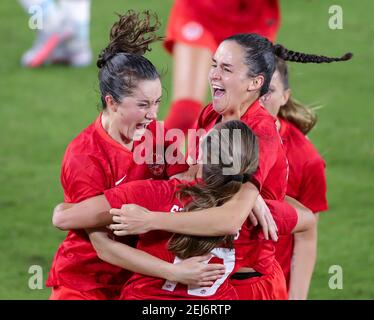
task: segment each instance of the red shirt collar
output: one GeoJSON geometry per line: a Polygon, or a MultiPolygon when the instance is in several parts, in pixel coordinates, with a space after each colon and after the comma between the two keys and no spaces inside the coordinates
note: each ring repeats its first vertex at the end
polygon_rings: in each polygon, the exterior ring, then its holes
{"type": "Polygon", "coordinates": [[[245,113],[241,116],[241,120],[243,120],[249,118],[254,114],[261,108],[262,108],[260,104],[259,99],[257,99],[250,105],[245,113]]]}
{"type": "Polygon", "coordinates": [[[278,117],[278,120],[280,124],[280,128],[279,133],[281,137],[284,137],[288,129],[289,125],[287,121],[280,117],[278,117]]]}

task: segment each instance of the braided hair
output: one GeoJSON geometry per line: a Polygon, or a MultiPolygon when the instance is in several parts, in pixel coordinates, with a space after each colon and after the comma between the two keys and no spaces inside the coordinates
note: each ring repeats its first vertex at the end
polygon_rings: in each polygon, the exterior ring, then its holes
{"type": "Polygon", "coordinates": [[[286,61],[305,63],[328,63],[340,61],[345,61],[349,60],[353,57],[353,53],[347,53],[341,57],[329,57],[292,51],[279,44],[274,45],[267,39],[255,33],[248,34],[238,34],[228,37],[223,41],[234,41],[242,47],[244,51],[244,62],[248,69],[248,77],[255,77],[259,75],[263,75],[264,81],[260,91],[260,97],[268,92],[269,87],[272,76],[275,70],[275,57],[278,57],[286,61]]]}
{"type": "Polygon", "coordinates": [[[329,63],[334,62],[345,61],[350,60],[353,56],[353,54],[349,52],[340,57],[329,57],[321,55],[307,54],[286,49],[285,47],[280,44],[273,45],[275,55],[283,60],[288,61],[303,63],[329,63]]]}

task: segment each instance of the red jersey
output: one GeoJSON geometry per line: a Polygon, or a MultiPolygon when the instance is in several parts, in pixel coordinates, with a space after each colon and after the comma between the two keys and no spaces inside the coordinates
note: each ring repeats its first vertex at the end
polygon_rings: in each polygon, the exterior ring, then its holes
{"type": "MultiPolygon", "coordinates": [[[[275,124],[275,118],[270,115],[267,110],[260,105],[257,99],[247,110],[240,120],[247,124],[257,137],[259,144],[259,166],[252,179],[252,181],[258,188],[261,194],[264,199],[279,200],[283,200],[285,196],[287,185],[288,165],[279,134],[275,124]]],[[[212,104],[208,104],[203,110],[199,117],[197,127],[208,131],[214,127],[217,123],[221,121],[222,116],[213,109],[212,104]]],[[[197,155],[193,156],[198,150],[198,148],[194,150],[189,149],[189,154],[193,159],[197,159],[197,155]]],[[[198,142],[195,143],[198,146],[198,142]]]]}
{"type": "MultiPolygon", "coordinates": [[[[280,118],[280,133],[289,163],[289,173],[287,191],[287,195],[297,200],[315,213],[327,210],[328,206],[326,196],[326,189],[325,162],[308,138],[296,127],[292,123],[280,118]]],[[[280,237],[277,243],[277,248],[276,253],[277,259],[281,265],[288,284],[289,278],[291,261],[293,250],[293,235],[280,237]]]]}
{"type": "MultiPolygon", "coordinates": [[[[200,288],[190,288],[184,285],[134,273],[124,287],[121,298],[124,299],[237,299],[235,291],[228,280],[229,276],[244,266],[253,266],[264,274],[269,271],[274,260],[274,242],[264,239],[261,229],[253,226],[246,220],[235,240],[233,249],[223,247],[213,249],[212,253],[215,257],[209,261],[213,263],[223,263],[226,267],[226,274],[214,283],[212,287],[200,288]]],[[[126,184],[110,190],[106,190],[104,194],[112,207],[120,208],[124,203],[135,203],[155,211],[179,212],[183,205],[175,196],[180,183],[177,179],[167,181],[139,181],[126,184]]],[[[163,231],[153,231],[148,233],[140,235],[137,248],[171,263],[176,263],[181,260],[166,249],[171,233],[163,231]]],[[[297,223],[297,216],[295,211],[286,210],[288,216],[281,214],[276,219],[281,233],[290,233],[297,223]]],[[[283,205],[280,201],[269,202],[269,207],[283,205]]]]}
{"type": "MultiPolygon", "coordinates": [[[[112,139],[103,128],[101,122],[101,115],[96,121],[79,134],[68,146],[63,159],[61,174],[61,181],[64,191],[64,202],[75,203],[94,196],[102,194],[105,190],[130,181],[155,177],[151,172],[158,174],[158,177],[164,177],[163,168],[155,167],[149,168],[147,164],[139,165],[133,161],[133,153],[112,139]]],[[[130,273],[120,268],[104,262],[98,258],[96,252],[90,242],[88,236],[84,230],[68,231],[67,236],[58,249],[55,255],[47,282],[47,286],[63,286],[74,289],[85,291],[100,288],[114,288],[123,284],[125,280],[129,277],[130,273]]],[[[126,236],[124,242],[135,244],[134,239],[126,236]]],[[[150,129],[155,128],[154,124],[150,124],[150,129]]]]}
{"type": "MultiPolygon", "coordinates": [[[[291,234],[297,223],[298,217],[296,210],[291,205],[284,201],[270,200],[265,200],[266,204],[271,212],[274,219],[277,225],[278,229],[278,233],[279,237],[283,237],[291,234]]],[[[272,270],[274,261],[276,258],[276,248],[277,244],[271,240],[265,240],[261,233],[261,249],[254,263],[249,262],[244,266],[253,268],[264,275],[270,274],[272,270]]]]}
{"type": "Polygon", "coordinates": [[[280,24],[280,10],[278,0],[176,0],[171,10],[166,36],[165,46],[171,53],[174,42],[180,42],[207,47],[214,52],[219,44],[228,37],[240,33],[257,33],[274,41],[278,29],[280,24]]]}
{"type": "Polygon", "coordinates": [[[328,206],[326,196],[327,189],[325,171],[325,162],[311,142],[300,130],[291,123],[280,118],[280,132],[289,165],[289,172],[287,190],[287,195],[296,199],[315,213],[327,210],[328,206]]]}

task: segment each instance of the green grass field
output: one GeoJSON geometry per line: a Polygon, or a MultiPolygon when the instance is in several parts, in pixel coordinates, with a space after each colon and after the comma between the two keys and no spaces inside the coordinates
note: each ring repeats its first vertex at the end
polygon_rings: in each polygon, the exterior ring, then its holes
{"type": "MultiPolygon", "coordinates": [[[[374,139],[373,82],[371,76],[374,59],[374,27],[372,20],[374,13],[374,2],[370,0],[356,1],[281,0],[283,19],[278,41],[292,49],[329,55],[340,55],[347,51],[354,51],[355,57],[351,62],[326,65],[291,65],[291,86],[296,97],[304,102],[322,104],[323,108],[318,111],[319,123],[310,136],[327,162],[329,212],[321,214],[319,230],[319,245],[318,260],[310,293],[310,299],[374,299],[374,199],[373,195],[374,165],[374,139]],[[328,7],[337,3],[343,7],[344,30],[330,30],[328,26],[328,7]],[[333,264],[343,267],[343,289],[331,290],[328,285],[330,275],[328,271],[333,264]]],[[[43,269],[43,276],[45,282],[54,253],[66,234],[53,228],[51,221],[52,207],[63,199],[59,178],[60,163],[66,146],[80,131],[93,121],[98,113],[99,98],[96,67],[76,69],[57,66],[33,70],[21,68],[19,62],[21,54],[32,44],[34,33],[28,29],[28,18],[16,1],[4,0],[0,5],[2,18],[0,22],[1,52],[0,72],[1,121],[0,132],[0,208],[1,212],[0,233],[0,299],[47,299],[50,289],[32,290],[28,287],[30,265],[40,265],[43,269]]],[[[92,2],[91,40],[95,55],[107,44],[108,31],[115,18],[114,12],[122,12],[128,9],[151,9],[159,13],[164,29],[172,0],[146,0],[130,1],[107,0],[92,2]]],[[[171,59],[158,44],[148,56],[164,74],[163,81],[165,92],[160,118],[164,118],[171,94],[170,81],[171,59]]]]}

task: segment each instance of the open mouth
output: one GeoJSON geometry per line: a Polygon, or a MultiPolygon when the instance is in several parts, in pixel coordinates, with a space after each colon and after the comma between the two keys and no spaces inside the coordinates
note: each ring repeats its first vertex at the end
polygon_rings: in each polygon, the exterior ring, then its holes
{"type": "Polygon", "coordinates": [[[146,128],[149,124],[149,122],[145,122],[147,123],[139,123],[136,125],[136,129],[138,130],[142,130],[146,129],[146,128]]]}
{"type": "Polygon", "coordinates": [[[213,98],[218,99],[224,96],[225,92],[225,89],[219,86],[215,85],[212,86],[213,92],[213,98]]]}

